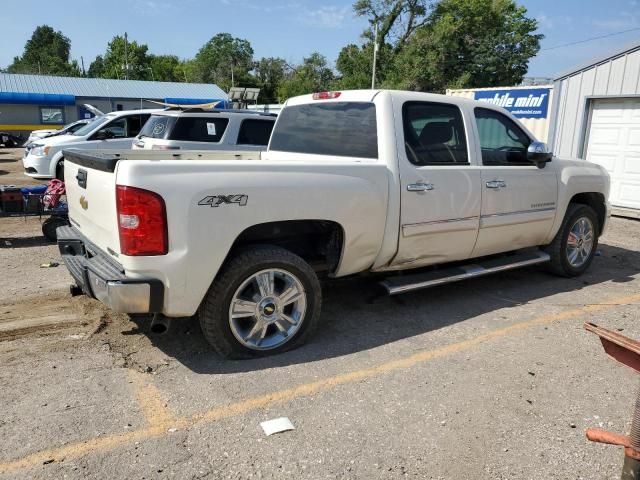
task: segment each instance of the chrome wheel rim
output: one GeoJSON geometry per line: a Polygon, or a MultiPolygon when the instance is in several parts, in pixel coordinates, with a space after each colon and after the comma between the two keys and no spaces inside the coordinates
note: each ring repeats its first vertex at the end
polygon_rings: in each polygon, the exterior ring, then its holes
{"type": "Polygon", "coordinates": [[[239,342],[246,347],[255,350],[268,350],[277,348],[289,341],[300,328],[304,320],[306,309],[306,293],[300,280],[290,272],[279,269],[266,269],[255,273],[246,279],[235,292],[232,298],[229,309],[229,322],[232,333],[239,342]]]}
{"type": "Polygon", "coordinates": [[[566,248],[566,253],[568,262],[573,268],[578,268],[584,265],[590,257],[593,248],[594,236],[594,230],[593,225],[590,219],[586,217],[580,217],[573,225],[569,232],[566,248]]]}

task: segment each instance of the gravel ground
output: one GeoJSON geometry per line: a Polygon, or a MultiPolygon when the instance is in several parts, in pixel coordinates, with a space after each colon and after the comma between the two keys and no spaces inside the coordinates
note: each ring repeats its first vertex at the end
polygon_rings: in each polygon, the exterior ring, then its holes
{"type": "Polygon", "coordinates": [[[0,219],[1,239],[10,241],[0,251],[4,274],[0,279],[2,323],[29,325],[13,334],[0,332],[0,439],[0,479],[90,478],[334,479],[407,478],[434,479],[618,479],[623,454],[619,448],[588,443],[583,434],[588,426],[627,432],[637,388],[637,375],[607,358],[597,338],[581,328],[587,320],[640,339],[640,222],[614,218],[590,270],[579,279],[560,279],[534,267],[391,298],[371,298],[372,280],[351,278],[325,285],[321,329],[308,346],[263,360],[223,361],[211,353],[194,318],[174,321],[167,335],[151,335],[148,318],[109,314],[98,302],[65,294],[69,279],[63,267],[42,270],[39,264],[56,259],[55,248],[37,240],[38,222],[0,219]],[[290,418],[296,430],[265,437],[259,422],[283,416],[290,418]]]}

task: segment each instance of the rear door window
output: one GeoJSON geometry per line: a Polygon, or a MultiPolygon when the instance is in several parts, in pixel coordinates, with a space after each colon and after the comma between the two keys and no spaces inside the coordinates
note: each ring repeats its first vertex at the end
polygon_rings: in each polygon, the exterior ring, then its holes
{"type": "Polygon", "coordinates": [[[405,148],[407,156],[410,162],[417,165],[462,164],[469,165],[464,126],[460,109],[453,105],[428,102],[408,102],[403,105],[403,119],[405,148]]]}
{"type": "Polygon", "coordinates": [[[144,125],[139,136],[144,137],[160,139],[166,139],[171,129],[175,123],[177,117],[162,115],[152,115],[144,125]]]}
{"type": "Polygon", "coordinates": [[[364,158],[378,158],[376,112],[375,105],[370,102],[323,102],[316,104],[307,104],[287,107],[280,114],[277,122],[278,126],[273,132],[269,149],[276,151],[291,152],[335,156],[357,157],[364,158]]]}
{"type": "Polygon", "coordinates": [[[268,145],[271,133],[275,122],[272,120],[246,119],[242,121],[239,132],[237,143],[247,145],[260,145],[264,146],[268,145]]]}
{"type": "Polygon", "coordinates": [[[184,117],[178,117],[174,127],[169,136],[169,139],[173,140],[202,142],[219,143],[228,125],[228,118],[184,117]]]}

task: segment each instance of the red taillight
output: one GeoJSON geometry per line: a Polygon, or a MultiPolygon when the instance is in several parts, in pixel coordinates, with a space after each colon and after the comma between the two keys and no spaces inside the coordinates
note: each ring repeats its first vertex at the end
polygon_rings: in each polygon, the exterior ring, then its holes
{"type": "Polygon", "coordinates": [[[317,92],[312,95],[313,100],[334,99],[340,97],[341,93],[340,91],[325,91],[323,92],[317,92]]]}
{"type": "Polygon", "coordinates": [[[156,193],[146,190],[128,186],[116,185],[116,200],[121,253],[130,256],[140,256],[163,255],[168,252],[168,241],[165,203],[162,197],[156,193]]]}

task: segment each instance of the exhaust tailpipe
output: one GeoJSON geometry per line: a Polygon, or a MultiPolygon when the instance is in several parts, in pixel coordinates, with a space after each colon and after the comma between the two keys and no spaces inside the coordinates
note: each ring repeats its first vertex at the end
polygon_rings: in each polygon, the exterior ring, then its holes
{"type": "Polygon", "coordinates": [[[69,286],[70,295],[73,297],[77,296],[82,295],[84,294],[84,290],[83,292],[82,288],[75,284],[73,284],[69,286]]]}
{"type": "Polygon", "coordinates": [[[170,319],[162,314],[156,313],[153,317],[150,328],[152,333],[159,334],[163,334],[167,332],[169,328],[170,323],[170,319]]]}

